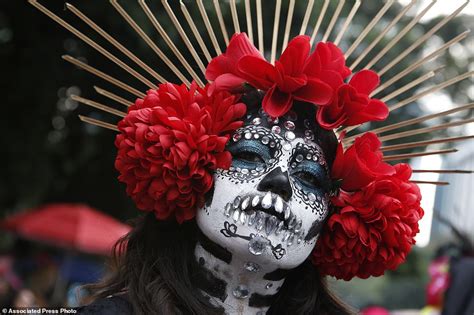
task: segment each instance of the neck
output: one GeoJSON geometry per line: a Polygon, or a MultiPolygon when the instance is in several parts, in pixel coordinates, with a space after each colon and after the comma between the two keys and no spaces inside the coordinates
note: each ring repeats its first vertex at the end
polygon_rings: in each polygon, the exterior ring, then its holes
{"type": "Polygon", "coordinates": [[[223,248],[203,236],[195,249],[195,256],[199,264],[204,270],[202,279],[199,279],[200,287],[204,294],[210,298],[211,303],[224,309],[226,314],[240,314],[244,315],[251,314],[265,314],[283,284],[286,274],[287,273],[268,266],[261,266],[249,261],[244,261],[239,259],[223,248]]]}

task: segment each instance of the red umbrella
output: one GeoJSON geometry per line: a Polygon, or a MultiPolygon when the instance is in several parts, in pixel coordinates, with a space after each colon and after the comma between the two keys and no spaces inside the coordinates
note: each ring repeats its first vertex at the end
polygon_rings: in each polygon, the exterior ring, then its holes
{"type": "Polygon", "coordinates": [[[104,214],[85,205],[77,204],[49,204],[33,210],[13,215],[0,222],[0,228],[14,232],[22,237],[29,239],[93,254],[110,255],[113,244],[121,237],[130,231],[130,226],[121,223],[113,218],[104,214]]]}

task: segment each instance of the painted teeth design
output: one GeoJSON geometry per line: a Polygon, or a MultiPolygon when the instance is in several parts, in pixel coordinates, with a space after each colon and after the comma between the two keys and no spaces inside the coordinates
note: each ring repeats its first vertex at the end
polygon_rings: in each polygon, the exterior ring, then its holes
{"type": "Polygon", "coordinates": [[[252,226],[255,222],[256,218],[256,212],[252,210],[249,214],[248,217],[248,226],[252,226]]]}
{"type": "Polygon", "coordinates": [[[264,209],[269,209],[272,205],[272,196],[271,192],[267,192],[265,196],[264,196],[262,200],[261,205],[264,209]]]}
{"type": "Polygon", "coordinates": [[[240,223],[243,225],[247,224],[246,223],[247,218],[247,214],[243,211],[240,214],[240,223]]]}
{"type": "Polygon", "coordinates": [[[302,220],[298,220],[289,207],[281,197],[270,192],[266,192],[264,196],[258,195],[253,196],[249,195],[244,197],[238,196],[224,207],[224,215],[230,218],[235,223],[239,223],[244,226],[254,227],[257,232],[264,233],[268,236],[274,234],[281,237],[281,241],[288,247],[296,243],[300,244],[304,238],[305,232],[302,228],[302,220]],[[259,211],[259,206],[264,209],[259,211]]]}
{"type": "Polygon", "coordinates": [[[284,219],[287,220],[288,220],[288,219],[290,216],[290,209],[287,205],[284,210],[284,219]]]}
{"type": "Polygon", "coordinates": [[[284,228],[284,221],[280,221],[280,222],[277,227],[275,231],[275,235],[277,235],[277,236],[281,233],[284,228]]]}
{"type": "Polygon", "coordinates": [[[241,198],[240,196],[237,196],[234,201],[233,203],[233,207],[236,209],[240,206],[241,198]]]}
{"type": "Polygon", "coordinates": [[[232,207],[230,203],[226,205],[225,208],[224,214],[228,217],[231,215],[231,209],[232,207]]]}
{"type": "Polygon", "coordinates": [[[270,216],[267,220],[265,228],[265,231],[267,235],[271,235],[274,231],[275,230],[278,223],[278,219],[274,216],[270,216]]]}
{"type": "Polygon", "coordinates": [[[250,196],[248,196],[244,198],[242,202],[241,207],[242,210],[246,210],[250,204],[250,196]]]}
{"type": "Polygon", "coordinates": [[[275,199],[274,207],[276,212],[281,213],[282,213],[283,209],[283,201],[281,197],[277,196],[275,199]]]}
{"type": "Polygon", "coordinates": [[[236,209],[233,214],[233,219],[235,223],[239,220],[240,216],[240,210],[236,209]]]}
{"type": "Polygon", "coordinates": [[[254,207],[258,206],[258,205],[260,202],[260,198],[257,194],[252,200],[252,207],[254,207]]]}

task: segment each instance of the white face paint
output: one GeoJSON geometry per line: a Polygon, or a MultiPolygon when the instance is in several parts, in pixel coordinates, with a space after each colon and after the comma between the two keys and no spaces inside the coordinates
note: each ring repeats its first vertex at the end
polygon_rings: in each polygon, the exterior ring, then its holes
{"type": "Polygon", "coordinates": [[[328,213],[329,187],[328,169],[323,151],[314,140],[313,125],[306,121],[298,121],[295,113],[291,112],[279,121],[273,121],[261,112],[248,119],[246,125],[235,132],[228,144],[228,150],[233,154],[233,164],[229,170],[218,170],[215,175],[215,183],[213,195],[207,205],[197,213],[197,223],[202,232],[212,241],[224,247],[240,260],[253,262],[266,267],[289,269],[297,267],[308,257],[314,248],[321,225],[328,213]]]}

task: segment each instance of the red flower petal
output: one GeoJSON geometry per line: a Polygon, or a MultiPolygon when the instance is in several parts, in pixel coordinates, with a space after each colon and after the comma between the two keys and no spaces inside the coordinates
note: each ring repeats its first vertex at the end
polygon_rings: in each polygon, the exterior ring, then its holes
{"type": "Polygon", "coordinates": [[[266,90],[273,86],[276,80],[277,76],[277,72],[274,66],[266,61],[253,56],[247,56],[240,59],[238,65],[238,69],[243,75],[247,82],[253,86],[258,89],[266,90]]]}
{"type": "Polygon", "coordinates": [[[352,86],[360,93],[368,95],[379,85],[380,81],[379,77],[374,71],[368,70],[362,70],[353,75],[349,83],[352,86]]]}
{"type": "Polygon", "coordinates": [[[300,35],[291,40],[285,50],[282,54],[279,60],[283,67],[286,75],[291,76],[298,76],[303,73],[304,67],[306,63],[309,53],[311,47],[310,44],[310,39],[308,36],[300,35]]]}
{"type": "Polygon", "coordinates": [[[295,99],[311,103],[320,105],[324,105],[331,101],[333,89],[327,84],[323,82],[318,79],[309,79],[306,85],[293,93],[295,99]]]}
{"type": "Polygon", "coordinates": [[[285,114],[291,107],[292,103],[292,96],[289,94],[280,92],[276,86],[274,86],[267,92],[262,102],[262,106],[264,110],[268,114],[273,117],[279,117],[285,114]]]}

